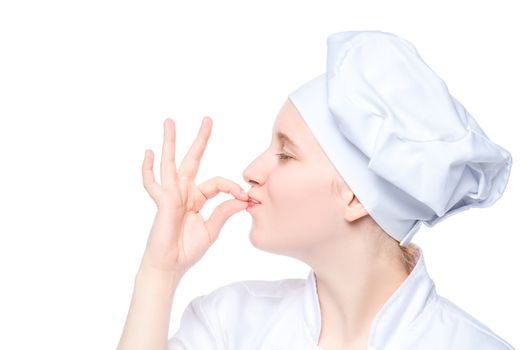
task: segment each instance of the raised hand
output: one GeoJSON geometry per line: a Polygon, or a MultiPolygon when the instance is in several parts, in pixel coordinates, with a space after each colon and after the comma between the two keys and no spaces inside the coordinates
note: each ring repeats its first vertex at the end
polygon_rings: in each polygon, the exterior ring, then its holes
{"type": "Polygon", "coordinates": [[[219,232],[227,219],[235,213],[247,208],[248,196],[239,185],[222,177],[215,177],[197,186],[194,181],[211,132],[212,122],[211,118],[204,116],[198,135],[184,158],[178,171],[176,167],[175,154],[176,134],[174,121],[168,118],[164,122],[164,140],[160,165],[161,185],[156,182],[152,168],[154,159],[153,151],[146,150],[142,167],[143,183],[145,188],[158,207],[142,260],[141,267],[147,267],[169,272],[184,273],[199,260],[218,237],[219,232]],[[222,203],[216,207],[206,222],[199,211],[204,205],[206,201],[220,192],[229,193],[236,197],[222,203]]]}

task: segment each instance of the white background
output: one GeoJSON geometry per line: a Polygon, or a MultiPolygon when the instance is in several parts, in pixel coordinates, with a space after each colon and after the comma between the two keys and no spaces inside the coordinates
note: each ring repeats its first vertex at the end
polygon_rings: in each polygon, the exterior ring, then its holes
{"type": "MultiPolygon", "coordinates": [[[[215,124],[197,178],[197,184],[219,174],[249,188],[241,176],[245,167],[269,145],[272,124],[288,93],[325,70],[326,38],[329,33],[351,30],[379,30],[392,32],[412,42],[428,65],[446,82],[450,91],[476,119],[489,137],[512,153],[514,164],[505,195],[490,208],[474,208],[451,217],[430,229],[423,225],[413,241],[423,248],[428,269],[440,293],[480,320],[516,348],[524,348],[524,337],[522,332],[524,241],[521,223],[523,166],[522,107],[524,50],[521,37],[524,27],[517,2],[499,1],[497,8],[474,1],[259,1],[24,1],[0,1],[0,349],[115,349],[127,315],[135,276],[157,207],[142,186],[141,165],[147,147],[155,152],[155,173],[158,179],[164,119],[170,117],[177,123],[177,160],[182,159],[196,135],[203,116],[210,116],[215,124]]],[[[250,214],[244,211],[233,216],[225,225],[218,240],[183,279],[174,298],[170,335],[176,330],[183,310],[192,299],[233,281],[251,279],[305,278],[310,267],[299,261],[258,250],[249,243],[250,214]]],[[[209,201],[202,212],[206,218],[216,206],[232,196],[221,194],[209,201]]]]}

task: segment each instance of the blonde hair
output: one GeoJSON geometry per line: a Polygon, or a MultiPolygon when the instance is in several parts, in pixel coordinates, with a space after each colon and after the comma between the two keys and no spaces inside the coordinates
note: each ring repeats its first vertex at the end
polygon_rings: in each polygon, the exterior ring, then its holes
{"type": "MultiPolygon", "coordinates": [[[[358,219],[365,222],[365,226],[371,231],[376,232],[379,236],[379,243],[384,246],[391,258],[395,259],[399,259],[408,274],[414,269],[419,257],[419,251],[416,245],[410,242],[407,246],[400,246],[399,242],[384,231],[370,215],[366,215],[365,217],[358,219]]],[[[342,180],[337,172],[333,178],[332,187],[338,194],[342,193],[342,187],[349,188],[346,183],[342,180]]]]}
{"type": "Polygon", "coordinates": [[[419,256],[419,251],[415,244],[410,242],[406,247],[402,246],[399,245],[399,246],[401,250],[403,262],[407,272],[409,273],[412,271],[416,264],[418,260],[419,256]]]}

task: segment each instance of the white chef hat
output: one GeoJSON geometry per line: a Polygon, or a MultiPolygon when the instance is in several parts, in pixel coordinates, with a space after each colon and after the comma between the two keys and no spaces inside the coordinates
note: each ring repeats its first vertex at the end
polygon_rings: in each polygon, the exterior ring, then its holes
{"type": "Polygon", "coordinates": [[[461,103],[450,94],[444,81],[427,66],[411,43],[391,33],[376,31],[349,31],[330,34],[327,39],[327,71],[299,87],[288,96],[299,112],[327,156],[341,176],[379,226],[403,246],[408,244],[422,223],[431,227],[449,216],[472,207],[488,207],[501,197],[507,185],[512,163],[511,153],[491,141],[461,103]]]}

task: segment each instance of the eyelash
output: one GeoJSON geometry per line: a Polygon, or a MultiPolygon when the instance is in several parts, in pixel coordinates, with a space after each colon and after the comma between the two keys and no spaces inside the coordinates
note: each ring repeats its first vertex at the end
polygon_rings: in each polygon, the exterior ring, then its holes
{"type": "Polygon", "coordinates": [[[285,161],[291,159],[292,157],[287,155],[284,153],[279,153],[275,155],[278,156],[280,160],[285,161]]]}

